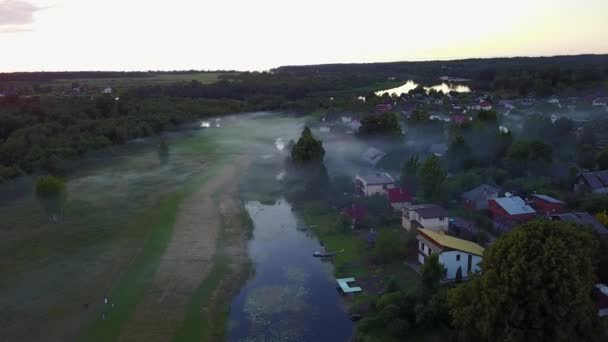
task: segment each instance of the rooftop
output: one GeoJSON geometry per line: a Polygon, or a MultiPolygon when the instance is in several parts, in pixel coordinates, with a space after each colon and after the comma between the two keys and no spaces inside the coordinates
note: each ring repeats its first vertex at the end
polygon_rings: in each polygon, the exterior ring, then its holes
{"type": "Polygon", "coordinates": [[[387,184],[396,182],[394,180],[388,173],[384,172],[375,172],[377,173],[373,173],[362,175],[358,175],[358,177],[362,179],[369,185],[372,185],[387,184]]]}
{"type": "Polygon", "coordinates": [[[468,200],[475,201],[486,198],[487,196],[491,194],[498,193],[499,189],[496,188],[487,184],[483,184],[473,189],[462,194],[462,197],[468,200]]]}
{"type": "Polygon", "coordinates": [[[509,197],[503,197],[492,199],[510,215],[518,215],[535,213],[534,209],[525,203],[525,202],[521,197],[515,196],[509,197]]]}
{"type": "Polygon", "coordinates": [[[415,205],[409,209],[419,214],[422,218],[426,219],[433,218],[447,217],[448,213],[446,209],[438,205],[432,204],[423,204],[419,205],[415,205]]]}
{"type": "Polygon", "coordinates": [[[603,235],[608,233],[608,229],[604,226],[594,217],[590,214],[586,212],[573,212],[569,213],[557,214],[550,216],[554,220],[559,220],[568,222],[572,222],[579,225],[584,225],[592,227],[597,233],[603,235]]]}
{"type": "Polygon", "coordinates": [[[582,173],[581,175],[592,189],[596,189],[606,187],[608,187],[608,170],[603,170],[605,171],[599,171],[582,173]]]}
{"type": "Polygon", "coordinates": [[[363,153],[362,158],[364,161],[373,166],[374,166],[380,162],[386,155],[387,154],[373,147],[370,147],[363,153]]]}
{"type": "Polygon", "coordinates": [[[442,247],[451,249],[458,250],[472,254],[483,256],[484,248],[477,244],[472,242],[436,232],[426,229],[418,228],[419,232],[425,236],[429,238],[442,247]]]}
{"type": "Polygon", "coordinates": [[[538,194],[534,194],[531,196],[542,200],[549,203],[561,204],[565,204],[566,203],[560,200],[549,196],[538,194]]]}

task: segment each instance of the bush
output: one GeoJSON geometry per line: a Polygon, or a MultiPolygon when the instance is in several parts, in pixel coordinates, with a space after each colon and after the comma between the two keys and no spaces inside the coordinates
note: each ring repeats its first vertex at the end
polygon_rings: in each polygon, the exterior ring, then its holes
{"type": "Polygon", "coordinates": [[[398,231],[390,230],[381,230],[378,235],[377,241],[373,253],[376,260],[381,263],[389,263],[404,259],[406,254],[406,249],[403,237],[398,231]]]}
{"type": "Polygon", "coordinates": [[[24,173],[19,167],[15,166],[8,166],[0,165],[0,181],[13,179],[20,176],[24,174],[24,173]]]}

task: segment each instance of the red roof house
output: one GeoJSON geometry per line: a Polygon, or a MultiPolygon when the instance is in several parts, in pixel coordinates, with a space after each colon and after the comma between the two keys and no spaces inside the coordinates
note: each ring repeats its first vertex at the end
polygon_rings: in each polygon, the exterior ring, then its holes
{"type": "Polygon", "coordinates": [[[407,189],[397,188],[393,188],[391,189],[387,189],[387,193],[391,207],[395,210],[400,212],[402,210],[403,206],[411,204],[412,200],[412,196],[407,189]]]}
{"type": "Polygon", "coordinates": [[[482,110],[491,110],[492,108],[492,104],[487,101],[482,101],[479,105],[482,110]]]}
{"type": "Polygon", "coordinates": [[[566,203],[562,201],[549,196],[537,194],[533,194],[529,200],[530,205],[540,214],[548,216],[565,212],[566,203]]]}
{"type": "Polygon", "coordinates": [[[508,229],[518,223],[534,219],[537,212],[525,202],[521,197],[515,196],[510,196],[508,197],[501,197],[488,200],[488,208],[490,211],[495,224],[499,228],[508,229]]]}

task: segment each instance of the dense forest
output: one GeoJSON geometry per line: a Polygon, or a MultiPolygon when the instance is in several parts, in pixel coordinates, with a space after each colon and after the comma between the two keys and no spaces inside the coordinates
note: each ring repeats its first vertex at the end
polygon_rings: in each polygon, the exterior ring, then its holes
{"type": "Polygon", "coordinates": [[[112,72],[20,73],[0,74],[0,130],[0,179],[7,179],[39,169],[54,170],[58,160],[78,157],[87,151],[125,142],[131,139],[158,134],[167,128],[204,117],[259,110],[282,110],[310,112],[321,108],[348,111],[373,112],[371,103],[363,104],[355,98],[385,86],[411,78],[421,81],[436,82],[441,75],[470,78],[472,87],[477,90],[490,90],[497,96],[503,92],[514,94],[536,94],[540,96],[558,93],[568,93],[583,95],[583,91],[596,90],[608,83],[608,55],[577,56],[541,58],[480,59],[448,61],[302,66],[286,66],[267,72],[221,73],[215,82],[205,83],[196,80],[154,85],[129,84],[128,88],[112,94],[88,93],[53,93],[49,81],[62,80],[142,78],[158,76],[159,72],[112,72]],[[21,93],[22,89],[11,86],[14,81],[24,82],[30,89],[21,93]],[[40,84],[47,84],[44,93],[37,94],[40,84]]]}
{"type": "Polygon", "coordinates": [[[471,85],[476,89],[490,90],[497,91],[502,90],[515,91],[522,95],[535,93],[541,96],[547,96],[556,92],[565,91],[573,92],[582,89],[605,87],[608,76],[608,55],[580,55],[578,56],[532,57],[474,59],[443,61],[376,63],[358,64],[336,64],[301,66],[286,66],[275,69],[276,73],[288,73],[300,75],[347,74],[373,74],[405,79],[410,78],[423,83],[435,83],[440,76],[447,76],[471,79],[471,85]]]}

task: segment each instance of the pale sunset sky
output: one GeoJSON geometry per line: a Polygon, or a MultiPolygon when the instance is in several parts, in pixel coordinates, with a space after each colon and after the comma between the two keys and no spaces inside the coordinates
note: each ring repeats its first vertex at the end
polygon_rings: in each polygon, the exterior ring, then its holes
{"type": "Polygon", "coordinates": [[[444,59],[479,57],[556,55],[591,53],[608,53],[608,0],[430,0],[366,0],[134,0],[0,0],[0,72],[21,71],[231,69],[244,70],[265,70],[282,65],[444,59]]]}

